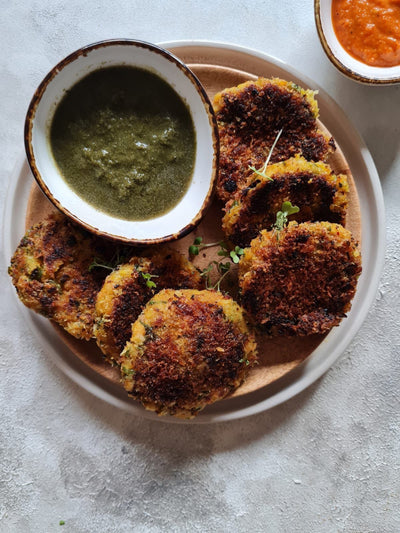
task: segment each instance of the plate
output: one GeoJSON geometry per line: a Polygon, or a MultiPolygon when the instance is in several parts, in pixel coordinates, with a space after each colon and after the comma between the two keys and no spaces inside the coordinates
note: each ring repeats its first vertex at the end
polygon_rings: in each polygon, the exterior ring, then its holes
{"type": "MultiPolygon", "coordinates": [[[[161,43],[190,66],[200,78],[212,98],[214,90],[234,85],[255,76],[280,77],[314,89],[319,89],[318,100],[322,121],[342,149],[346,160],[355,178],[360,203],[363,234],[362,242],[363,268],[351,312],[338,328],[334,328],[325,338],[319,338],[306,353],[297,353],[298,348],[295,343],[291,345],[284,367],[275,366],[276,372],[265,386],[245,386],[235,396],[210,406],[189,423],[214,422],[244,417],[272,407],[290,398],[308,386],[324,373],[344,351],[362,323],[375,296],[383,261],[384,247],[384,221],[382,193],[377,173],[371,157],[359,136],[335,102],[313,82],[285,64],[260,52],[222,43],[196,42],[161,43]]],[[[23,308],[23,312],[43,345],[47,348],[67,375],[86,389],[108,402],[146,417],[169,422],[183,422],[172,417],[158,417],[127,397],[125,392],[117,382],[109,379],[108,372],[96,367],[96,358],[91,361],[82,361],[75,356],[74,341],[63,333],[63,343],[59,334],[47,320],[23,308]]],[[[30,212],[32,206],[28,206],[33,177],[24,162],[15,171],[8,196],[4,227],[5,257],[10,257],[24,232],[24,220],[26,211],[30,212]]],[[[41,201],[34,191],[35,202],[41,201]]]]}

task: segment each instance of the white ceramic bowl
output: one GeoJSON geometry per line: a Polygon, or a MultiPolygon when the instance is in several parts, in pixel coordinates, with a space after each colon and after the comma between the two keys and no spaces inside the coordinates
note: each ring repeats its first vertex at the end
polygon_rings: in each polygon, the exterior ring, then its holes
{"type": "Polygon", "coordinates": [[[315,20],[318,33],[320,40],[326,54],[332,63],[345,75],[356,81],[369,84],[394,84],[400,82],[400,66],[388,67],[378,67],[370,66],[357,60],[346,51],[340,43],[336,36],[333,26],[331,13],[332,7],[332,0],[314,0],[315,20]]]}
{"type": "Polygon", "coordinates": [[[132,40],[110,40],[93,44],[78,50],[56,65],[44,79],[36,91],[28,108],[25,125],[25,145],[28,161],[34,176],[42,190],[56,207],[85,228],[99,235],[134,244],[150,244],[170,241],[181,237],[188,233],[199,223],[211,201],[217,172],[219,152],[218,130],[212,106],[205,91],[196,76],[179,59],[160,47],[144,42],[132,40]],[[164,215],[146,221],[131,221],[118,218],[99,211],[77,195],[63,179],[52,155],[49,140],[49,130],[56,107],[67,90],[92,71],[105,67],[122,65],[139,67],[150,70],[172,86],[188,107],[192,117],[196,139],[196,151],[193,174],[188,190],[176,206],[164,215]]]}

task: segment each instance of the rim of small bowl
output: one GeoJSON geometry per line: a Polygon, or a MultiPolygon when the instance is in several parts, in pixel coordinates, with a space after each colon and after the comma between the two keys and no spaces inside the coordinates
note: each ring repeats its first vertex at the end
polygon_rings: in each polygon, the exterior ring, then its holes
{"type": "Polygon", "coordinates": [[[387,85],[400,83],[400,76],[395,76],[397,77],[383,79],[361,75],[341,62],[333,52],[327,41],[322,25],[321,16],[321,0],[314,0],[314,13],[317,32],[322,46],[328,58],[338,70],[348,77],[360,83],[374,85],[387,85]]]}
{"type": "MultiPolygon", "coordinates": [[[[155,44],[140,40],[128,39],[108,39],[86,45],[74,51],[55,65],[43,79],[35,91],[29,104],[24,125],[24,142],[28,163],[35,179],[42,191],[57,209],[91,233],[126,244],[147,246],[148,245],[165,243],[180,239],[195,229],[202,219],[210,206],[213,198],[218,174],[220,152],[218,127],[216,118],[211,101],[200,81],[187,65],[169,51],[155,44]],[[171,233],[161,237],[145,239],[130,238],[113,234],[95,227],[82,220],[63,206],[61,202],[55,198],[50,191],[37,167],[32,144],[32,132],[34,119],[37,108],[49,84],[65,66],[94,50],[114,45],[119,46],[132,46],[146,49],[158,53],[168,60],[174,63],[192,83],[200,97],[209,122],[212,140],[212,167],[208,190],[200,209],[188,224],[175,233],[171,233]]],[[[83,203],[88,204],[85,200],[81,199],[83,203]]]]}

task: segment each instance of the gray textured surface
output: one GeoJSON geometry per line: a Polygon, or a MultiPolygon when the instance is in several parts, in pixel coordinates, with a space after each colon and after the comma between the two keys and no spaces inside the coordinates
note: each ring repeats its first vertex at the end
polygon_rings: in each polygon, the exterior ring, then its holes
{"type": "Polygon", "coordinates": [[[155,42],[190,38],[229,41],[264,51],[292,64],[322,85],[343,107],[367,143],[378,167],[385,196],[388,228],[387,260],[377,299],[365,323],[342,359],[320,380],[296,398],[268,412],[244,420],[212,426],[174,426],[139,419],[116,410],[77,387],[60,372],[29,333],[19,313],[3,265],[1,274],[2,316],[0,323],[1,418],[0,429],[0,532],[192,531],[353,532],[397,533],[400,529],[399,502],[399,436],[400,194],[400,87],[375,88],[357,85],[338,74],[324,56],[314,28],[312,2],[272,1],[145,1],[94,2],[35,0],[0,1],[0,40],[0,144],[0,195],[3,200],[12,169],[21,154],[23,118],[32,93],[46,72],[63,56],[84,44],[108,37],[133,37],[155,42]]]}

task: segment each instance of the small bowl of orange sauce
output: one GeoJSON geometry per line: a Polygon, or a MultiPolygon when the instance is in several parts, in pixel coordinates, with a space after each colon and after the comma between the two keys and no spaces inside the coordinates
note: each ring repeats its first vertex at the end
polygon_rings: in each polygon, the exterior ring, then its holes
{"type": "Polygon", "coordinates": [[[371,84],[392,84],[400,82],[400,0],[314,0],[316,26],[321,43],[330,61],[345,75],[359,82],[371,84]]]}

